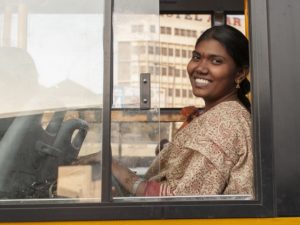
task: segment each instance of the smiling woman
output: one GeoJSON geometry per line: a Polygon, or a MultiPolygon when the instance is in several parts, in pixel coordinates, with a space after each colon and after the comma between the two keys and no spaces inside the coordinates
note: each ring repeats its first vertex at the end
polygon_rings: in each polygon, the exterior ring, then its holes
{"type": "Polygon", "coordinates": [[[25,0],[0,0],[0,72],[2,88],[0,118],[0,224],[50,223],[71,224],[158,224],[162,222],[169,224],[300,224],[300,218],[290,218],[300,215],[300,184],[296,179],[300,173],[299,134],[300,130],[299,115],[300,57],[295,57],[300,51],[300,31],[295,23],[300,17],[300,1],[262,0],[213,0],[209,1],[183,0],[104,0],[55,0],[47,1],[25,0]],[[210,27],[226,23],[249,36],[249,57],[247,38],[228,26],[210,27]],[[250,87],[251,81],[251,105],[245,96],[250,87]],[[249,68],[251,80],[243,79],[249,68]]]}
{"type": "Polygon", "coordinates": [[[253,158],[250,110],[250,104],[244,94],[249,90],[249,83],[246,79],[249,65],[248,46],[248,41],[243,34],[234,28],[225,25],[210,28],[200,36],[196,43],[191,59],[187,67],[194,95],[203,98],[205,102],[204,111],[193,110],[194,116],[189,116],[192,120],[182,128],[178,130],[172,141],[165,145],[151,165],[143,179],[113,160],[112,167],[113,174],[117,179],[131,194],[139,196],[175,196],[210,195],[245,195],[249,199],[255,198],[254,193],[253,158]]]}
{"type": "Polygon", "coordinates": [[[238,97],[248,110],[250,110],[250,104],[244,96],[250,90],[250,86],[246,77],[249,71],[248,41],[241,32],[230,26],[218,26],[207,30],[196,42],[195,50],[193,52],[192,58],[187,67],[188,73],[189,73],[194,95],[203,98],[205,102],[205,110],[209,109],[221,102],[231,100],[237,100],[238,97]]]}

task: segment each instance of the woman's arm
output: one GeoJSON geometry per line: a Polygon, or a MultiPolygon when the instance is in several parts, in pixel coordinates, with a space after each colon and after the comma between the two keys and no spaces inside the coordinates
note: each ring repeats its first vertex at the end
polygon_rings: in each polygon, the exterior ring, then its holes
{"type": "Polygon", "coordinates": [[[139,196],[144,196],[147,182],[143,180],[133,172],[124,166],[118,163],[116,160],[112,159],[112,173],[115,177],[121,184],[125,189],[134,195],[139,196]]]}

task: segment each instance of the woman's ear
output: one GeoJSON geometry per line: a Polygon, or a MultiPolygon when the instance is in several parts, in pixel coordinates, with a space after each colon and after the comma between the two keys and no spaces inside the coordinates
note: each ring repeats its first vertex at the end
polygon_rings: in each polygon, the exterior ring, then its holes
{"type": "Polygon", "coordinates": [[[236,83],[241,83],[247,76],[249,72],[249,67],[245,67],[247,66],[240,68],[240,69],[237,73],[235,79],[236,83]]]}

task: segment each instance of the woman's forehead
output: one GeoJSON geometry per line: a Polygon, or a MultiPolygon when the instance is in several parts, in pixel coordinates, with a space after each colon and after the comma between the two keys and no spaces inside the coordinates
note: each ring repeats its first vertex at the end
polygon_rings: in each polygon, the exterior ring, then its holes
{"type": "Polygon", "coordinates": [[[229,55],[225,47],[218,41],[214,39],[208,39],[206,40],[200,41],[195,48],[195,51],[201,54],[212,55],[216,55],[226,57],[230,56],[229,55]]]}

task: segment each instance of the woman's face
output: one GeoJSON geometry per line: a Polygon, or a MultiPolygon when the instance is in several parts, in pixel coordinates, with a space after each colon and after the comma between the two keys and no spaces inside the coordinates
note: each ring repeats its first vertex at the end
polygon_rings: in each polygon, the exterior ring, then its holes
{"type": "Polygon", "coordinates": [[[232,57],[228,54],[226,50],[218,41],[212,39],[202,41],[198,44],[193,52],[192,58],[187,66],[187,69],[192,87],[193,94],[198,97],[202,97],[205,101],[206,105],[220,102],[226,99],[227,96],[231,96],[236,93],[236,87],[235,79],[239,76],[239,72],[232,57]]]}

